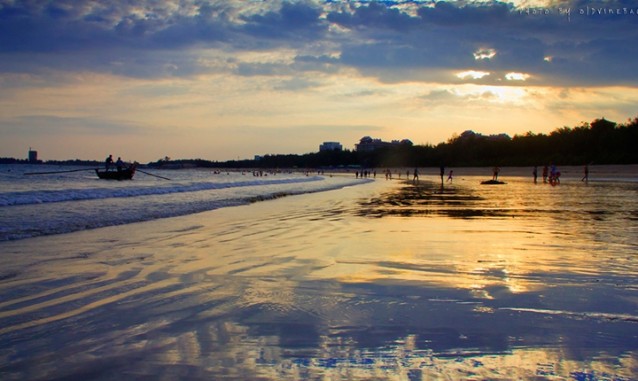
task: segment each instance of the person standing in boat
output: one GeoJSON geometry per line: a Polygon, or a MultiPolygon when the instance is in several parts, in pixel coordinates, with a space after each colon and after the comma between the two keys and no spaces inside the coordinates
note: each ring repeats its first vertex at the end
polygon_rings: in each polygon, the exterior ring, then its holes
{"type": "Polygon", "coordinates": [[[105,170],[108,171],[113,163],[113,159],[111,153],[105,160],[105,170]]]}
{"type": "Polygon", "coordinates": [[[118,158],[116,162],[116,168],[118,172],[121,172],[123,168],[124,164],[124,163],[121,158],[122,157],[118,157],[118,158]]]}

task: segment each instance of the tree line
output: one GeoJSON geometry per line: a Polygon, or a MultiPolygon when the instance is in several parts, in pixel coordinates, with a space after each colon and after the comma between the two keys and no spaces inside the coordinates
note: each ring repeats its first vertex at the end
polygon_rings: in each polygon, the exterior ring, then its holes
{"type": "MultiPolygon", "coordinates": [[[[602,118],[574,127],[565,127],[557,129],[548,134],[528,132],[522,135],[516,135],[512,138],[506,135],[487,136],[471,131],[467,131],[444,142],[437,145],[421,145],[399,144],[366,152],[350,150],[325,151],[299,155],[295,154],[282,154],[266,155],[258,159],[250,160],[211,161],[203,159],[190,159],[174,160],[167,157],[148,164],[152,167],[165,168],[195,167],[216,168],[336,168],[360,167],[369,168],[398,167],[479,166],[526,166],[545,165],[553,163],[560,165],[607,164],[638,164],[638,117],[623,124],[619,124],[602,118]]],[[[66,161],[47,161],[46,164],[91,165],[101,165],[102,161],[88,161],[75,159],[66,161]]],[[[20,159],[0,158],[0,163],[9,164],[27,162],[20,159]]]]}
{"type": "Polygon", "coordinates": [[[554,164],[567,165],[600,164],[638,164],[638,116],[624,124],[619,124],[602,118],[574,127],[565,127],[557,129],[548,134],[528,132],[522,135],[516,135],[512,138],[506,135],[488,136],[468,131],[437,145],[418,145],[400,144],[367,152],[360,152],[348,150],[318,152],[299,155],[290,154],[280,155],[267,155],[255,160],[236,160],[221,162],[213,162],[202,160],[173,161],[204,167],[233,168],[327,168],[354,167],[376,168],[389,167],[437,167],[441,165],[458,167],[465,166],[529,166],[554,164]]]}

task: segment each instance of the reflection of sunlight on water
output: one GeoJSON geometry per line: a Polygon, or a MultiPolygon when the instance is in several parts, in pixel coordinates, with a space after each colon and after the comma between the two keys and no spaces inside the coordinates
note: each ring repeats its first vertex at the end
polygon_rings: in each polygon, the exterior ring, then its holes
{"type": "Polygon", "coordinates": [[[501,379],[550,380],[629,380],[638,375],[636,278],[638,274],[635,220],[626,217],[638,209],[634,191],[621,191],[608,201],[606,187],[534,186],[522,180],[510,179],[506,188],[481,188],[476,178],[459,178],[442,193],[429,190],[424,180],[422,189],[395,190],[395,185],[370,198],[370,189],[354,187],[345,193],[333,192],[205,213],[194,217],[86,233],[1,245],[16,262],[4,261],[0,308],[1,339],[0,370],[14,379],[78,378],[88,374],[105,379],[130,378],[269,380],[292,379],[410,380],[501,379]]]}
{"type": "Polygon", "coordinates": [[[379,233],[368,238],[355,253],[348,253],[351,259],[337,259],[339,270],[333,276],[340,273],[340,280],[350,282],[376,282],[384,279],[416,282],[449,287],[478,290],[497,285],[506,287],[513,293],[536,290],[545,286],[535,273],[558,270],[553,262],[557,260],[555,253],[545,248],[535,249],[526,232],[516,228],[515,223],[496,221],[492,223],[489,231],[482,225],[475,229],[470,228],[476,224],[463,220],[438,220],[398,219],[391,217],[366,223],[369,228],[379,228],[379,233]],[[419,235],[419,238],[396,239],[391,245],[382,243],[383,230],[394,225],[401,226],[403,236],[419,235]],[[387,250],[380,259],[374,254],[387,250]]]}
{"type": "Polygon", "coordinates": [[[418,280],[418,271],[425,271],[429,281],[445,279],[445,274],[454,274],[454,282],[461,287],[475,288],[498,281],[507,284],[512,292],[520,292],[541,286],[531,278],[535,273],[570,272],[585,274],[597,274],[601,272],[635,273],[634,262],[628,265],[619,259],[636,252],[636,244],[627,240],[637,228],[631,217],[631,211],[638,209],[635,186],[631,184],[588,186],[568,184],[552,187],[545,184],[530,184],[528,180],[511,179],[506,186],[480,186],[478,178],[470,177],[446,186],[445,192],[439,192],[439,185],[423,182],[419,186],[407,185],[397,191],[363,203],[360,213],[367,216],[383,217],[383,225],[401,225],[401,232],[428,237],[422,240],[410,239],[412,255],[397,260],[391,273],[396,275],[398,266],[404,267],[401,277],[418,280]],[[441,262],[449,264],[449,269],[431,274],[429,264],[441,266],[441,262]]]}
{"type": "MultiPolygon", "coordinates": [[[[281,365],[275,369],[274,374],[262,369],[269,378],[285,378],[303,376],[313,378],[322,376],[327,379],[368,379],[378,377],[389,380],[434,380],[483,379],[583,379],[591,380],[606,379],[612,375],[617,374],[619,369],[636,369],[636,357],[625,356],[612,361],[592,361],[584,366],[576,361],[565,360],[564,354],[559,350],[550,350],[516,349],[506,353],[474,353],[470,351],[452,351],[448,353],[436,353],[431,350],[419,350],[410,346],[415,337],[407,336],[405,341],[385,350],[376,352],[360,351],[347,355],[337,350],[326,352],[314,358],[289,358],[277,359],[281,365]]],[[[618,377],[614,380],[629,380],[631,379],[618,377]]]]}

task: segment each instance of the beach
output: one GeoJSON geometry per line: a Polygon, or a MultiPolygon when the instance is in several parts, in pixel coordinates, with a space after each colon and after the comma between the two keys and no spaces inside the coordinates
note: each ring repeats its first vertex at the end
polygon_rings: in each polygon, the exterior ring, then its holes
{"type": "Polygon", "coordinates": [[[455,169],[455,179],[441,183],[435,171],[424,172],[417,183],[404,179],[377,179],[334,189],[298,194],[195,213],[0,243],[0,379],[5,380],[411,380],[637,380],[638,376],[638,187],[633,166],[605,177],[593,167],[591,183],[581,182],[579,169],[565,170],[561,185],[533,184],[528,169],[501,171],[505,185],[482,186],[479,181],[492,173],[455,169]]]}

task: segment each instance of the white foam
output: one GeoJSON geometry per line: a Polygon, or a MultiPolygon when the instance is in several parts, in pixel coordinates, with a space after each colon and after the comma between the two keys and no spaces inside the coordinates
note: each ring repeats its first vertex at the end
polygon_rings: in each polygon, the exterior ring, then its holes
{"type": "Polygon", "coordinates": [[[214,178],[175,181],[171,182],[107,182],[91,179],[69,182],[72,186],[66,189],[59,185],[46,189],[35,189],[0,193],[0,241],[21,239],[44,235],[58,234],[184,215],[271,199],[283,196],[325,191],[362,183],[367,181],[348,177],[334,177],[294,175],[248,179],[244,176],[237,175],[214,178]]]}

